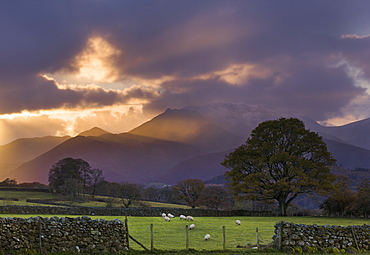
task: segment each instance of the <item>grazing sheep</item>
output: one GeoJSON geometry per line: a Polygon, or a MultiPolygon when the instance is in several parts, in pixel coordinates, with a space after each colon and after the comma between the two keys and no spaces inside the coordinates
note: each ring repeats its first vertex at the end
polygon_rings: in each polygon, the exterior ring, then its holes
{"type": "Polygon", "coordinates": [[[169,213],[166,215],[170,218],[175,218],[173,217],[175,216],[170,213],[169,213]]]}
{"type": "Polygon", "coordinates": [[[206,234],[204,238],[205,241],[208,241],[210,238],[210,234],[206,234]]]}
{"type": "Polygon", "coordinates": [[[178,217],[182,220],[186,220],[186,216],[182,215],[181,215],[178,217]]]}
{"type": "Polygon", "coordinates": [[[236,220],[236,224],[238,225],[242,225],[241,224],[240,220],[236,220]]]}
{"type": "Polygon", "coordinates": [[[191,230],[195,228],[195,224],[191,224],[189,227],[190,231],[191,230]]]}
{"type": "Polygon", "coordinates": [[[166,216],[164,218],[165,221],[170,222],[170,218],[166,216]]]}
{"type": "Polygon", "coordinates": [[[166,217],[167,215],[164,213],[161,214],[162,217],[166,217]]]}
{"type": "Polygon", "coordinates": [[[193,221],[194,220],[192,216],[187,216],[186,219],[190,221],[193,221]]]}

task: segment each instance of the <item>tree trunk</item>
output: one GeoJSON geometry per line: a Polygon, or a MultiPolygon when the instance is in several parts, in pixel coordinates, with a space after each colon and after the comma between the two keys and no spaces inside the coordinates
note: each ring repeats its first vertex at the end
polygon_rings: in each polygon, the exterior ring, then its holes
{"type": "Polygon", "coordinates": [[[279,216],[287,216],[287,205],[285,201],[285,199],[279,199],[279,216]]]}

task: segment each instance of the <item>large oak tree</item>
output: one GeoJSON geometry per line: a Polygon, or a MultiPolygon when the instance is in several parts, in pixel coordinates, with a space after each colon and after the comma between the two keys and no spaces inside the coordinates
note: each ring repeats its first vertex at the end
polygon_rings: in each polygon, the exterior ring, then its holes
{"type": "MultiPolygon", "coordinates": [[[[59,192],[63,194],[67,194],[71,193],[71,191],[78,190],[79,186],[86,188],[86,185],[89,183],[90,179],[91,168],[89,164],[85,161],[81,159],[68,158],[64,158],[53,165],[49,171],[49,186],[55,188],[59,192]]],[[[78,192],[72,192],[76,196],[78,192]]]]}
{"type": "Polygon", "coordinates": [[[304,123],[300,120],[296,118],[281,118],[277,120],[266,121],[258,125],[252,132],[246,143],[242,145],[226,156],[224,161],[220,164],[232,170],[225,172],[226,177],[231,180],[231,187],[237,197],[253,200],[266,201],[276,200],[279,205],[279,214],[285,216],[289,205],[299,194],[322,194],[330,189],[335,178],[330,172],[329,166],[334,164],[335,160],[328,151],[326,145],[318,134],[305,129],[304,123]]]}

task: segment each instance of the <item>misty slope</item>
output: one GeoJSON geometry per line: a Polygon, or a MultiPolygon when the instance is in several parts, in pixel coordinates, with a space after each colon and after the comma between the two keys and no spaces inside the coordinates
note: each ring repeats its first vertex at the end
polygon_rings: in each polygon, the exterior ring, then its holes
{"type": "MultiPolygon", "coordinates": [[[[147,122],[127,133],[119,134],[111,134],[97,127],[82,133],[78,136],[67,140],[57,146],[42,150],[36,150],[37,143],[22,147],[24,151],[19,153],[17,149],[13,149],[8,158],[18,159],[19,154],[29,161],[21,165],[15,170],[7,174],[6,177],[15,178],[18,182],[31,181],[39,181],[47,184],[48,172],[53,164],[66,157],[81,158],[88,162],[92,167],[102,169],[107,180],[120,182],[125,181],[140,183],[155,182],[175,183],[186,178],[198,178],[204,180],[223,174],[226,169],[220,165],[225,155],[244,143],[252,130],[262,121],[277,119],[281,117],[296,117],[292,114],[280,112],[276,110],[260,106],[239,104],[221,103],[215,103],[200,107],[188,107],[177,110],[168,110],[147,122]]],[[[350,143],[364,137],[364,145],[368,137],[367,126],[368,120],[340,127],[333,128],[323,127],[316,122],[306,117],[300,117],[305,123],[307,128],[318,133],[323,136],[329,150],[338,161],[338,165],[352,169],[357,167],[370,168],[370,151],[350,143]]]]}
{"type": "Polygon", "coordinates": [[[264,121],[277,119],[281,117],[294,117],[295,115],[291,113],[283,112],[276,109],[258,105],[240,104],[229,103],[223,102],[216,102],[203,106],[190,106],[183,109],[190,110],[196,112],[201,116],[209,120],[216,125],[221,127],[241,137],[243,142],[246,140],[252,130],[259,124],[264,121]]]}
{"type": "Polygon", "coordinates": [[[182,144],[154,139],[125,133],[118,135],[105,135],[97,137],[90,137],[78,136],[63,143],[46,153],[22,165],[15,170],[9,173],[9,177],[14,178],[19,182],[25,182],[37,180],[43,183],[48,183],[48,173],[52,165],[65,157],[80,158],[88,162],[94,168],[102,169],[107,180],[112,181],[125,181],[139,183],[157,181],[152,177],[180,162],[201,153],[201,150],[196,147],[182,144]]]}
{"type": "Polygon", "coordinates": [[[337,159],[337,165],[346,168],[350,169],[361,168],[370,168],[370,151],[359,147],[342,143],[328,139],[324,139],[324,141],[327,145],[328,150],[330,151],[335,159],[337,159]]]}
{"type": "Polygon", "coordinates": [[[207,119],[207,118],[200,115],[197,112],[183,109],[179,110],[175,110],[167,109],[164,113],[159,115],[151,120],[132,130],[129,133],[163,140],[184,143],[206,148],[210,152],[215,152],[235,147],[240,144],[243,137],[241,137],[232,132],[228,131],[207,119]]]}
{"type": "Polygon", "coordinates": [[[78,135],[79,136],[100,136],[106,134],[111,134],[111,133],[102,129],[97,127],[94,127],[89,130],[83,132],[78,135]]]}
{"type": "MultiPolygon", "coordinates": [[[[216,176],[223,175],[225,171],[229,170],[220,164],[224,159],[226,155],[233,151],[231,150],[222,152],[202,155],[189,159],[178,164],[164,173],[157,176],[157,178],[166,183],[175,184],[179,180],[194,178],[200,179],[204,181],[216,176]]],[[[370,151],[365,149],[342,143],[328,139],[324,139],[324,140],[328,147],[328,149],[337,160],[337,165],[341,167],[353,170],[356,168],[370,168],[370,151]]],[[[351,173],[351,178],[354,179],[358,178],[358,172],[349,170],[344,173],[351,173]]],[[[339,175],[339,172],[335,173],[339,175]]]]}
{"type": "Polygon", "coordinates": [[[0,180],[5,179],[8,172],[14,169],[21,164],[30,160],[48,151],[59,144],[71,138],[68,136],[60,137],[48,136],[47,137],[35,138],[26,138],[18,139],[10,143],[0,146],[0,168],[1,166],[0,180]]]}
{"type": "Polygon", "coordinates": [[[208,180],[216,176],[223,175],[228,169],[220,164],[224,159],[225,155],[229,154],[232,150],[216,153],[212,153],[204,155],[197,156],[193,158],[184,161],[176,165],[170,169],[166,172],[159,175],[156,177],[162,182],[172,184],[176,184],[179,180],[183,180],[191,178],[195,179],[208,180]]]}
{"type": "Polygon", "coordinates": [[[311,128],[322,136],[329,139],[336,140],[332,138],[334,137],[339,138],[342,142],[350,144],[354,146],[359,147],[370,150],[370,118],[362,120],[345,125],[336,127],[328,127],[322,126],[318,124],[311,128]]]}

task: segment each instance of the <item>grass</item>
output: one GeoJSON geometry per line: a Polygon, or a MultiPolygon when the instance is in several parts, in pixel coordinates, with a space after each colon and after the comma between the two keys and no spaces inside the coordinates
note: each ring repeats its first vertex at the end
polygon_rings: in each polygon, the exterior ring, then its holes
{"type": "Polygon", "coordinates": [[[21,201],[26,201],[26,199],[56,199],[60,197],[56,195],[51,193],[42,192],[38,192],[20,191],[0,191],[0,197],[3,198],[17,198],[21,201]]]}
{"type": "MultiPolygon", "coordinates": [[[[65,197],[58,195],[50,193],[40,192],[16,191],[0,191],[0,198],[17,198],[19,201],[7,200],[0,200],[0,205],[17,205],[40,206],[51,206],[46,204],[32,203],[26,202],[27,199],[41,199],[48,200],[50,199],[62,204],[69,205],[69,201],[65,197]]],[[[178,208],[183,208],[187,209],[192,207],[184,205],[174,204],[155,202],[150,202],[149,200],[148,204],[152,207],[178,208]]],[[[90,201],[78,203],[73,204],[79,206],[94,207],[106,207],[106,202],[94,201],[90,201]]],[[[96,198],[104,198],[106,197],[101,197],[97,196],[96,198]]]]}
{"type": "Polygon", "coordinates": [[[154,247],[158,249],[168,250],[173,249],[178,250],[185,249],[185,225],[189,225],[192,223],[196,226],[194,230],[189,231],[189,247],[198,250],[222,250],[223,246],[222,242],[223,238],[222,226],[225,226],[226,238],[226,248],[232,250],[241,250],[236,246],[255,246],[257,242],[257,235],[256,231],[258,227],[258,236],[260,244],[265,245],[271,242],[274,234],[274,227],[275,223],[282,220],[296,223],[325,225],[325,224],[346,226],[355,225],[370,224],[370,220],[360,219],[327,218],[315,217],[196,217],[193,223],[182,221],[178,218],[172,219],[171,222],[166,222],[160,217],[128,217],[128,222],[130,234],[147,246],[150,246],[150,224],[153,224],[154,236],[154,247]],[[205,234],[211,234],[211,240],[206,243],[203,239],[205,234]],[[238,227],[235,223],[236,218],[242,221],[242,225],[238,227]]]}
{"type": "MultiPolygon", "coordinates": [[[[223,235],[222,226],[225,226],[226,240],[226,247],[229,253],[252,252],[255,250],[242,248],[237,248],[237,246],[250,247],[255,246],[257,242],[256,236],[257,236],[256,230],[258,227],[258,237],[261,245],[266,245],[270,243],[274,234],[274,227],[275,223],[282,220],[295,223],[325,225],[325,224],[346,226],[355,225],[370,224],[370,219],[342,218],[308,217],[195,217],[193,222],[182,221],[177,217],[171,220],[171,222],[166,222],[160,217],[130,217],[128,217],[129,234],[138,240],[148,248],[150,248],[150,225],[153,224],[153,236],[154,248],[161,251],[167,251],[169,254],[176,251],[181,254],[190,254],[185,251],[186,245],[186,238],[185,225],[195,224],[195,229],[188,232],[190,252],[195,250],[210,253],[223,250],[223,235]],[[205,234],[211,234],[211,240],[206,242],[203,238],[205,234]],[[242,220],[241,227],[235,224],[236,219],[242,220]]],[[[124,220],[125,216],[88,216],[94,219],[103,218],[107,220],[119,219],[124,220]]],[[[0,217],[20,217],[25,218],[39,216],[39,215],[7,215],[3,214],[0,217]]],[[[130,240],[130,247],[137,251],[144,250],[140,246],[130,240]]],[[[64,217],[67,215],[40,215],[43,217],[49,217],[53,216],[64,217]]],[[[78,217],[76,216],[67,216],[70,217],[78,217]]]]}

